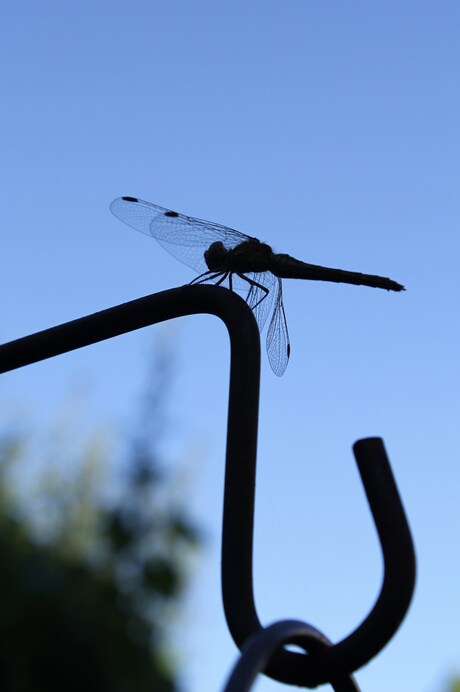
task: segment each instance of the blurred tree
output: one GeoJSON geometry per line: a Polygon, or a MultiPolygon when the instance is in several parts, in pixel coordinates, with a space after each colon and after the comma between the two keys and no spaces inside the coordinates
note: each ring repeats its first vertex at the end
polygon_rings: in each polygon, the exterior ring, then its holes
{"type": "Polygon", "coordinates": [[[27,436],[21,433],[4,434],[0,442],[0,547],[2,559],[0,574],[0,689],[6,692],[51,692],[93,689],[104,692],[147,691],[169,692],[177,689],[172,659],[168,654],[166,634],[172,607],[183,592],[189,555],[199,542],[199,537],[160,462],[158,450],[165,428],[165,400],[170,382],[170,358],[166,347],[156,351],[146,399],[142,408],[143,420],[140,431],[128,444],[121,492],[109,501],[101,491],[102,472],[107,469],[107,453],[97,439],[89,442],[80,464],[69,471],[68,459],[64,453],[39,478],[33,493],[21,494],[18,469],[24,465],[27,436]]]}

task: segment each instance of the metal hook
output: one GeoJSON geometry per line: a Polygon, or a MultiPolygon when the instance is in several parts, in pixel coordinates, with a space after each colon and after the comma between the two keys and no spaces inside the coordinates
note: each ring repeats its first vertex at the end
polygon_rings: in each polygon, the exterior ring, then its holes
{"type": "MultiPolygon", "coordinates": [[[[369,438],[357,442],[354,446],[355,456],[379,537],[384,560],[384,580],[378,599],[369,615],[354,632],[340,642],[311,657],[280,649],[274,656],[264,672],[269,676],[287,684],[313,687],[331,680],[331,676],[351,673],[365,664],[382,649],[398,629],[410,604],[415,582],[415,555],[409,528],[383,443],[380,438],[369,438]]],[[[255,466],[255,456],[242,456],[243,449],[250,450],[253,440],[248,429],[250,425],[251,407],[255,405],[253,393],[246,387],[244,397],[230,400],[224,508],[222,559],[222,584],[224,607],[228,626],[237,645],[242,648],[249,637],[262,629],[255,609],[252,582],[252,548],[255,466]]]]}
{"type": "MultiPolygon", "coordinates": [[[[237,645],[242,648],[249,637],[263,630],[256,612],[252,584],[252,545],[260,374],[260,342],[258,328],[252,312],[241,298],[228,290],[214,286],[197,285],[178,288],[152,295],[87,316],[0,346],[0,373],[20,367],[163,321],[186,315],[202,313],[214,314],[224,321],[229,332],[231,344],[231,361],[222,550],[222,590],[227,623],[237,645]]],[[[301,686],[313,686],[330,680],[336,675],[347,674],[363,665],[382,648],[398,628],[410,603],[415,577],[415,560],[410,533],[382,441],[373,438],[356,443],[354,451],[379,535],[385,562],[384,580],[380,595],[370,614],[357,630],[338,644],[308,655],[283,650],[276,652],[265,673],[280,681],[301,686]]]]}

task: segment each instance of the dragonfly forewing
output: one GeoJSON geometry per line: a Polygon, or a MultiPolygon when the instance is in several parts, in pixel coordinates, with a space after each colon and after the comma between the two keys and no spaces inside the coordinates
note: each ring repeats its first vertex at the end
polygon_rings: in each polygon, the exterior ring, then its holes
{"type": "Polygon", "coordinates": [[[136,230],[154,238],[174,257],[201,274],[207,271],[207,266],[204,259],[204,252],[213,242],[221,241],[228,250],[251,238],[250,237],[226,226],[184,215],[145,201],[121,197],[113,201],[110,206],[112,213],[118,218],[136,230]]]}

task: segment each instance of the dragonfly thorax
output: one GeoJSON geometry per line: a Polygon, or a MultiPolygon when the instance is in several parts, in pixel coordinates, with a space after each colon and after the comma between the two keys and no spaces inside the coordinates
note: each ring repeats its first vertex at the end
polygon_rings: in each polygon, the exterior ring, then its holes
{"type": "Polygon", "coordinates": [[[230,272],[235,273],[262,272],[270,270],[273,256],[273,252],[269,245],[265,244],[254,238],[251,238],[243,242],[228,250],[221,241],[217,241],[211,244],[204,254],[204,259],[209,270],[215,272],[230,272]]]}

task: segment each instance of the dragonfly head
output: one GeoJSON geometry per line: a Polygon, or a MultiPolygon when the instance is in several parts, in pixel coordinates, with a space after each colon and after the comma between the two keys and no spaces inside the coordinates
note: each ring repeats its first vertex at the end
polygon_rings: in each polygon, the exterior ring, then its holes
{"type": "Polygon", "coordinates": [[[229,249],[228,251],[220,240],[212,243],[204,253],[204,258],[207,266],[210,271],[226,271],[226,261],[229,254],[229,249]]]}

